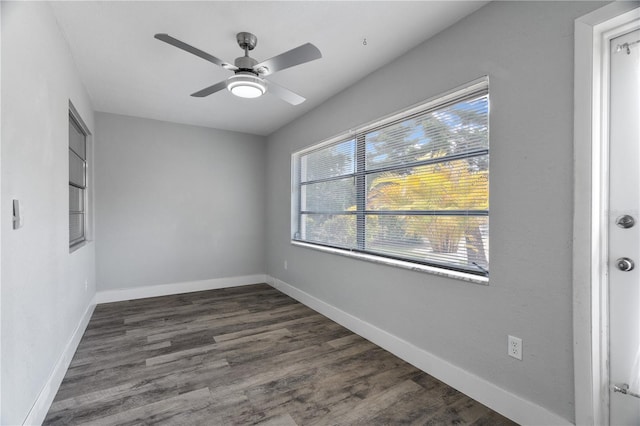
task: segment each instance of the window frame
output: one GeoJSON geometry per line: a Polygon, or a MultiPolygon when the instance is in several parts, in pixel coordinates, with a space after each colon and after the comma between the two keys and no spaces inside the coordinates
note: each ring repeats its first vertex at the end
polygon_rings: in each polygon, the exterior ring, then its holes
{"type": "MultiPolygon", "coordinates": [[[[440,163],[485,155],[489,158],[489,147],[467,152],[458,156],[448,156],[444,159],[422,160],[400,165],[385,166],[367,170],[365,165],[366,159],[365,136],[372,132],[432,111],[436,111],[455,104],[483,96],[487,96],[487,138],[489,138],[489,78],[485,76],[464,85],[405,109],[307,147],[293,153],[291,157],[291,226],[290,243],[294,245],[378,263],[450,277],[475,283],[488,284],[489,280],[488,271],[482,270],[474,271],[445,264],[439,264],[431,260],[424,262],[363,249],[365,240],[366,226],[364,222],[366,218],[390,213],[373,213],[366,208],[366,177],[384,170],[400,170],[419,165],[440,163]],[[356,238],[355,247],[342,247],[326,243],[299,239],[304,214],[315,213],[302,210],[302,187],[314,183],[313,179],[302,183],[301,158],[313,152],[348,141],[355,141],[353,172],[316,180],[322,182],[336,181],[347,178],[355,179],[356,211],[319,212],[327,214],[351,214],[356,216],[356,238]]],[[[437,210],[434,214],[453,216],[467,212],[448,210],[437,210]]],[[[476,215],[489,217],[489,205],[487,209],[476,215]]],[[[418,210],[416,216],[425,213],[418,210]]]]}
{"type": "Polygon", "coordinates": [[[84,186],[72,181],[71,172],[72,174],[71,165],[69,162],[69,200],[71,197],[71,188],[77,188],[80,192],[82,197],[81,210],[72,210],[70,200],[69,201],[69,218],[73,215],[82,215],[82,234],[78,237],[72,240],[71,237],[71,228],[69,224],[69,249],[70,253],[80,248],[86,244],[88,240],[89,212],[89,159],[90,152],[89,147],[89,137],[91,134],[88,128],[71,102],[69,102],[68,121],[69,126],[73,126],[83,137],[84,151],[84,158],[71,147],[71,134],[68,135],[68,146],[69,154],[77,157],[82,161],[83,177],[84,186]]]}

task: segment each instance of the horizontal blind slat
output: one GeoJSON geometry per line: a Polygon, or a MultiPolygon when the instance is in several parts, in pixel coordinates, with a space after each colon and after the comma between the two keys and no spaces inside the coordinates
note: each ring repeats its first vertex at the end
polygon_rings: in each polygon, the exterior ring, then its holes
{"type": "Polygon", "coordinates": [[[85,142],[86,138],[83,132],[80,127],[70,115],[69,120],[69,148],[75,152],[81,159],[86,160],[86,146],[85,142]]]}
{"type": "Polygon", "coordinates": [[[84,212],[84,190],[73,185],[69,185],[69,209],[70,213],[80,213],[84,212]]]}
{"type": "Polygon", "coordinates": [[[356,190],[353,177],[344,179],[321,182],[305,185],[301,187],[300,202],[302,210],[317,210],[344,211],[355,207],[356,197],[356,190]]]}
{"type": "Polygon", "coordinates": [[[315,242],[331,246],[351,249],[356,247],[356,216],[344,214],[301,214],[301,239],[308,242],[315,242]]]}
{"type": "Polygon", "coordinates": [[[326,146],[321,149],[307,153],[300,158],[300,164],[301,182],[320,180],[333,177],[337,177],[354,173],[355,163],[355,140],[346,140],[326,146]]]}
{"type": "Polygon", "coordinates": [[[69,218],[69,226],[70,244],[76,243],[76,242],[84,240],[84,213],[70,213],[69,218]]]}
{"type": "Polygon", "coordinates": [[[466,101],[395,123],[387,127],[379,128],[366,134],[366,161],[367,171],[382,167],[397,166],[429,158],[456,154],[461,155],[467,152],[480,149],[488,149],[488,121],[486,113],[488,109],[488,98],[484,96],[473,100],[466,101]]]}
{"type": "Polygon", "coordinates": [[[85,166],[85,162],[79,157],[71,150],[69,150],[69,183],[81,188],[86,188],[85,166]]]}

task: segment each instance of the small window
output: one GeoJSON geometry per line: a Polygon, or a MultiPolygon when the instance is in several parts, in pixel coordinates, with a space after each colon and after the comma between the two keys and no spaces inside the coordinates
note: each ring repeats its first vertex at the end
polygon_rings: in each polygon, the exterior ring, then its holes
{"type": "Polygon", "coordinates": [[[293,241],[335,249],[345,254],[359,253],[372,260],[389,259],[448,271],[455,271],[487,277],[489,273],[489,138],[488,119],[489,105],[488,82],[483,78],[481,82],[344,135],[293,154],[293,241]]]}
{"type": "Polygon", "coordinates": [[[71,247],[77,246],[86,240],[87,208],[87,145],[86,143],[87,133],[70,111],[69,118],[69,243],[71,247]]]}

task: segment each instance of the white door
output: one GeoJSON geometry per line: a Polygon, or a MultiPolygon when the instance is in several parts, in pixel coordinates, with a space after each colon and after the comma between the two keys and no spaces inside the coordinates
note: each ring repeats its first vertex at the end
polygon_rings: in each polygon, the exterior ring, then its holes
{"type": "Polygon", "coordinates": [[[636,30],[611,40],[610,61],[610,93],[609,130],[610,141],[609,236],[609,299],[610,425],[640,425],[640,30],[636,30]]]}

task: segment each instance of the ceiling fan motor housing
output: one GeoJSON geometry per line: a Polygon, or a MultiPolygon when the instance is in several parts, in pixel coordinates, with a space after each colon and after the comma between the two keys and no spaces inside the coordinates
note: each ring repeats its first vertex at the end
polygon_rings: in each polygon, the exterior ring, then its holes
{"type": "Polygon", "coordinates": [[[235,59],[235,65],[239,70],[235,72],[243,71],[247,71],[251,72],[255,74],[253,67],[258,63],[255,59],[248,56],[243,56],[235,59]]]}

